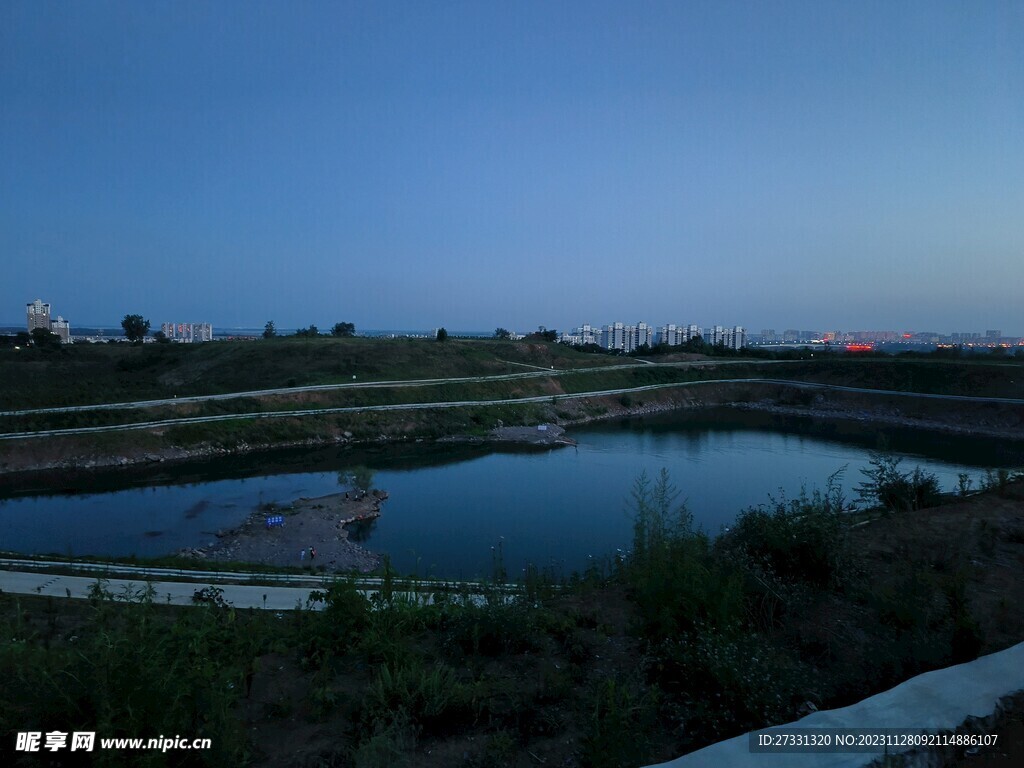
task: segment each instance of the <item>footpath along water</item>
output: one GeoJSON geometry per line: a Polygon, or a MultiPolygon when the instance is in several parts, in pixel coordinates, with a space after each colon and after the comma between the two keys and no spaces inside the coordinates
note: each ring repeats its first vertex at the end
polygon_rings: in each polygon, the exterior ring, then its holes
{"type": "MultiPolygon", "coordinates": [[[[529,562],[565,574],[629,547],[632,532],[627,502],[634,479],[644,470],[652,478],[665,466],[698,525],[714,535],[746,507],[823,486],[829,475],[844,468],[842,484],[851,499],[881,435],[875,428],[847,423],[825,423],[729,411],[609,422],[569,431],[580,445],[539,452],[426,443],[355,451],[338,449],[249,455],[205,464],[54,478],[49,491],[0,499],[0,549],[25,553],[157,556],[212,543],[218,530],[235,527],[260,506],[341,492],[351,488],[352,476],[390,493],[380,518],[349,534],[369,550],[388,554],[399,571],[453,578],[491,575],[499,560],[513,579],[529,562]]],[[[1024,444],[887,429],[883,434],[907,471],[919,466],[938,475],[943,489],[955,490],[959,473],[967,473],[977,488],[987,468],[1024,466],[1024,444]]]]}

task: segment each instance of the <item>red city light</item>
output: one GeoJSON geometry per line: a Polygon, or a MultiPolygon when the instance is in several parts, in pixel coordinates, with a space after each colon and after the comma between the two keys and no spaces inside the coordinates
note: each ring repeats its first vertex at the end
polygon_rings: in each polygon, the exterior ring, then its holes
{"type": "Polygon", "coordinates": [[[870,351],[874,348],[872,344],[847,344],[845,347],[846,351],[855,352],[859,352],[870,351]]]}

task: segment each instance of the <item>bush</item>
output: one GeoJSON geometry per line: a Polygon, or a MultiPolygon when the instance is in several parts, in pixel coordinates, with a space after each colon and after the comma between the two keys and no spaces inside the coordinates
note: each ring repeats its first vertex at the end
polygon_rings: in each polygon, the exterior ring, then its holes
{"type": "Polygon", "coordinates": [[[619,768],[645,762],[649,746],[650,734],[657,723],[658,698],[654,691],[644,691],[641,686],[612,678],[602,681],[594,686],[586,703],[590,713],[586,723],[587,731],[582,740],[582,763],[593,768],[619,768]]]}
{"type": "Polygon", "coordinates": [[[668,636],[692,627],[697,621],[718,626],[735,622],[742,613],[742,581],[739,574],[727,568],[725,563],[713,558],[707,535],[692,529],[692,517],[683,505],[674,506],[679,492],[671,485],[667,471],[663,469],[653,487],[643,473],[635,482],[632,497],[634,516],[634,534],[633,549],[626,563],[625,573],[633,598],[637,604],[646,636],[654,638],[668,636]]]}
{"type": "Polygon", "coordinates": [[[465,721],[469,711],[469,695],[465,686],[459,682],[451,668],[443,664],[435,664],[428,670],[419,660],[412,660],[395,667],[381,665],[364,698],[361,715],[362,722],[372,728],[378,728],[407,719],[425,732],[436,733],[445,728],[454,727],[465,721]]]}
{"type": "Polygon", "coordinates": [[[538,625],[538,614],[523,603],[504,593],[493,594],[484,604],[479,605],[469,601],[447,603],[437,607],[430,620],[431,626],[437,630],[443,645],[450,651],[493,657],[535,649],[539,641],[541,629],[538,625]]]}
{"type": "Polygon", "coordinates": [[[937,476],[918,467],[911,473],[902,472],[898,469],[902,459],[884,452],[872,452],[870,464],[871,468],[860,470],[867,479],[858,486],[858,494],[866,503],[878,505],[891,512],[918,510],[933,505],[937,502],[940,490],[937,476]]]}
{"type": "Polygon", "coordinates": [[[320,661],[335,655],[345,653],[361,641],[371,620],[371,605],[351,580],[333,582],[326,591],[312,591],[308,603],[324,602],[324,610],[312,616],[312,627],[306,638],[306,654],[320,661]]]}
{"type": "Polygon", "coordinates": [[[825,491],[814,490],[809,496],[804,489],[796,499],[771,499],[771,506],[754,508],[742,512],[731,530],[718,543],[722,550],[741,555],[741,559],[754,564],[785,582],[805,582],[818,587],[834,587],[840,585],[848,574],[849,555],[842,518],[844,503],[838,482],[839,472],[829,478],[825,491]]]}
{"type": "Polygon", "coordinates": [[[801,698],[802,671],[796,663],[775,651],[767,640],[753,633],[747,634],[699,626],[677,639],[666,641],[656,648],[648,665],[648,673],[674,701],[666,710],[672,711],[684,741],[694,746],[790,719],[793,702],[801,698]]]}

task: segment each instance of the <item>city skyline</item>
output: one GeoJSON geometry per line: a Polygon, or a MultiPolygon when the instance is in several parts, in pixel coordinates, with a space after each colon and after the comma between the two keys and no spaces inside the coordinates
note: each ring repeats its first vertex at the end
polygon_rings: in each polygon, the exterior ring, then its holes
{"type": "Polygon", "coordinates": [[[295,327],[344,320],[363,328],[571,328],[587,318],[645,318],[655,324],[721,317],[748,328],[876,328],[1024,332],[1014,288],[1024,281],[1024,148],[1017,139],[1024,120],[1024,6],[1016,3],[868,3],[846,6],[802,2],[489,4],[173,3],[52,4],[12,0],[0,10],[0,251],[11,266],[0,289],[5,314],[41,295],[79,325],[116,324],[122,315],[205,318],[216,327],[295,327]]]}
{"type": "MultiPolygon", "coordinates": [[[[590,331],[599,334],[609,328],[619,326],[632,329],[645,328],[655,337],[671,326],[687,333],[686,339],[696,333],[703,335],[717,328],[741,331],[745,337],[752,337],[761,340],[767,333],[773,337],[767,341],[792,341],[822,338],[838,335],[850,340],[895,341],[921,341],[925,337],[933,336],[952,343],[984,342],[991,343],[1007,339],[1024,341],[1024,335],[1005,329],[977,329],[959,328],[952,331],[947,325],[936,328],[843,328],[819,323],[807,328],[764,324],[753,326],[711,324],[660,320],[650,324],[645,320],[631,321],[611,320],[599,323],[571,323],[549,328],[558,332],[560,339],[590,331]]],[[[438,325],[422,325],[403,328],[373,328],[356,325],[356,335],[363,333],[437,331],[438,325]]],[[[50,304],[37,299],[27,304],[29,331],[33,326],[33,304],[37,314],[40,307],[45,308],[48,320],[50,304]]],[[[120,322],[108,321],[100,323],[77,323],[79,327],[90,329],[118,329],[120,322]]],[[[548,325],[511,327],[495,326],[524,336],[548,325]]],[[[213,338],[212,327],[217,324],[203,323],[179,323],[177,325],[203,327],[206,341],[213,338]]],[[[262,330],[264,322],[240,326],[217,326],[224,330],[262,330]]],[[[296,330],[308,328],[310,324],[291,326],[284,326],[275,322],[278,333],[290,333],[296,330]]],[[[486,335],[492,332],[481,327],[458,328],[451,331],[486,335]]],[[[328,334],[333,321],[325,320],[320,322],[313,322],[323,334],[328,334]]],[[[0,330],[18,328],[18,323],[0,320],[0,330]]],[[[176,323],[157,320],[164,332],[176,323]]]]}

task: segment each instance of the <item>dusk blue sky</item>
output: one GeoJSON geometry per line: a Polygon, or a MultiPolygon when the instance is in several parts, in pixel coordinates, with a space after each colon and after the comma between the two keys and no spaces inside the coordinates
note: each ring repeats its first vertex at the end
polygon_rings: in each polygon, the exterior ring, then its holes
{"type": "Polygon", "coordinates": [[[760,328],[1024,331],[1024,2],[408,2],[0,2],[0,321],[22,323],[25,303],[39,297],[76,325],[117,324],[125,313],[140,313],[153,321],[210,321],[217,327],[354,323],[359,328],[529,329],[624,321],[738,324],[760,328]]]}

